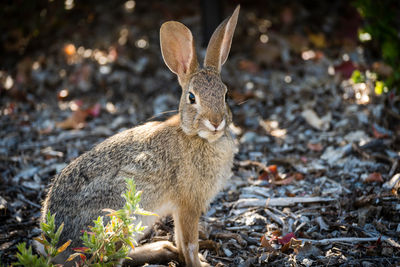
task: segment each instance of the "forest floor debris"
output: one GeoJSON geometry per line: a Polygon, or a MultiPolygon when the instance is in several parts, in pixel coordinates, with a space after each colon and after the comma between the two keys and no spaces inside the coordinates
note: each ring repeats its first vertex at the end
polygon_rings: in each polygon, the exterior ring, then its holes
{"type": "MultiPolygon", "coordinates": [[[[400,167],[400,127],[398,110],[384,102],[386,98],[374,96],[370,83],[354,84],[349,78],[356,65],[367,64],[355,41],[337,41],[344,45],[331,44],[327,34],[336,34],[333,29],[307,29],[310,17],[297,16],[299,23],[291,24],[296,15],[311,11],[300,4],[286,7],[277,5],[277,13],[266,13],[252,4],[243,6],[230,57],[221,75],[229,89],[229,103],[234,115],[231,129],[237,140],[239,151],[235,158],[234,174],[223,191],[218,194],[201,221],[200,243],[201,253],[214,266],[328,266],[394,266],[400,264],[400,167]],[[310,34],[302,35],[304,28],[310,34]]],[[[187,24],[200,37],[200,12],[195,6],[183,9],[177,4],[171,7],[153,2],[138,3],[133,14],[122,11],[124,4],[111,11],[107,5],[100,5],[94,15],[97,19],[95,25],[78,30],[74,37],[67,30],[46,46],[40,46],[18,62],[16,70],[2,66],[1,79],[5,86],[1,91],[0,106],[0,255],[2,263],[9,264],[15,260],[16,244],[25,241],[29,244],[38,231],[41,203],[53,176],[69,162],[112,134],[152,119],[162,119],[176,112],[180,91],[176,80],[161,60],[158,38],[158,25],[172,17],[187,24]]],[[[144,241],[173,240],[172,219],[167,218],[156,224],[144,241]]],[[[340,23],[338,9],[327,15],[331,21],[340,23]]],[[[325,11],[329,3],[321,3],[314,12],[325,11]]],[[[69,22],[64,29],[74,29],[69,22]]],[[[339,0],[335,5],[348,5],[339,0]]],[[[202,54],[205,48],[197,47],[202,54]]]]}

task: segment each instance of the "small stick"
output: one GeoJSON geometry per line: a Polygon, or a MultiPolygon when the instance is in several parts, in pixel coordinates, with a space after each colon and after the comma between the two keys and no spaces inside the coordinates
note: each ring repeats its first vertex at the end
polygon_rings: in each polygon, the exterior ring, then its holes
{"type": "MultiPolygon", "coordinates": [[[[358,243],[367,242],[376,241],[380,238],[378,237],[359,238],[357,237],[344,237],[340,238],[334,238],[318,240],[306,239],[299,238],[299,240],[306,242],[309,242],[318,245],[327,245],[331,243],[343,242],[352,243],[358,243]]],[[[384,241],[388,240],[388,237],[382,236],[380,237],[381,241],[384,241]]]]}

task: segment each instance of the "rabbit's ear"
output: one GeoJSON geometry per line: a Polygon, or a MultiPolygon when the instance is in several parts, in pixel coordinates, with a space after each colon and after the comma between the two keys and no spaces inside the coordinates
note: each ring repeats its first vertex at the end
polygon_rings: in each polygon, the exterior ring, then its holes
{"type": "Polygon", "coordinates": [[[190,74],[196,71],[198,67],[198,64],[193,37],[191,32],[186,26],[179,22],[174,21],[165,22],[161,27],[160,32],[160,40],[161,50],[164,61],[168,67],[173,73],[177,74],[179,79],[181,80],[190,74]]]}
{"type": "Polygon", "coordinates": [[[234,11],[232,16],[223,21],[218,27],[213,34],[210,40],[208,45],[205,59],[204,64],[205,67],[210,66],[216,68],[220,72],[222,66],[227,59],[230,50],[232,39],[236,26],[239,12],[240,8],[239,4],[234,11]]]}

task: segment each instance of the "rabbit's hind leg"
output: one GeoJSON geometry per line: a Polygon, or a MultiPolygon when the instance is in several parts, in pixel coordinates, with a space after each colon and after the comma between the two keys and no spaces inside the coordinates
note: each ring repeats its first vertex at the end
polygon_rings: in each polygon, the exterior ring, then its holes
{"type": "Polygon", "coordinates": [[[178,250],[171,242],[167,241],[160,241],[148,244],[137,247],[129,253],[128,257],[132,260],[125,260],[123,266],[141,266],[147,263],[150,264],[157,264],[166,263],[166,264],[172,260],[177,261],[179,260],[178,250]]]}

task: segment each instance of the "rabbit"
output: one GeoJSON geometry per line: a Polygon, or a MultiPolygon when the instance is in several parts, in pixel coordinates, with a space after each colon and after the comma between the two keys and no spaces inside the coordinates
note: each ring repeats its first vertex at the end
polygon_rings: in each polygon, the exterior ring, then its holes
{"type": "MultiPolygon", "coordinates": [[[[207,262],[201,262],[198,253],[198,224],[201,214],[205,212],[210,202],[231,175],[234,154],[237,150],[235,143],[227,128],[232,121],[232,115],[225,99],[227,88],[220,78],[221,66],[226,62],[237,22],[240,6],[237,6],[233,14],[220,24],[213,34],[208,45],[203,69],[198,64],[192,32],[180,22],[172,21],[165,22],[160,28],[160,41],[162,56],[168,68],[177,75],[182,91],[179,106],[179,113],[162,122],[150,122],[119,133],[107,139],[73,161],[60,172],[53,180],[46,198],[43,203],[41,219],[43,222],[48,211],[55,215],[56,224],[65,224],[59,243],[62,244],[68,240],[72,241],[70,248],[81,246],[81,231],[85,229],[99,216],[104,215],[103,208],[119,209],[125,204],[121,195],[126,189],[125,178],[133,178],[138,190],[143,191],[140,204],[143,209],[153,212],[161,216],[173,215],[176,247],[169,242],[162,242],[157,249],[152,243],[146,253],[146,246],[136,248],[130,255],[132,259],[127,265],[151,261],[155,262],[163,260],[163,257],[177,255],[180,261],[187,266],[208,266],[207,262]],[[154,253],[166,249],[165,253],[154,253]]],[[[151,226],[156,220],[155,216],[141,216],[143,225],[151,226]]],[[[66,250],[56,261],[63,264],[72,250],[66,250]]],[[[41,245],[36,244],[39,251],[41,245]]]]}

